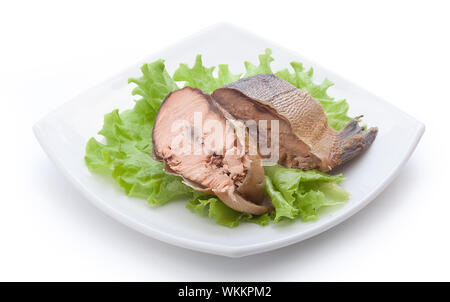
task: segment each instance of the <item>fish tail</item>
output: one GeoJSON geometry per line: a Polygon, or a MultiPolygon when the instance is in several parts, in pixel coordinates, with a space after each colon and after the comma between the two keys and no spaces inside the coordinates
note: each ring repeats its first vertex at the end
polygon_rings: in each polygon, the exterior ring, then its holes
{"type": "Polygon", "coordinates": [[[346,126],[339,131],[338,136],[338,149],[336,161],[338,165],[345,163],[359,154],[370,146],[376,137],[378,132],[378,128],[376,127],[369,128],[368,130],[364,130],[359,124],[359,119],[363,116],[358,116],[350,121],[346,126]]]}

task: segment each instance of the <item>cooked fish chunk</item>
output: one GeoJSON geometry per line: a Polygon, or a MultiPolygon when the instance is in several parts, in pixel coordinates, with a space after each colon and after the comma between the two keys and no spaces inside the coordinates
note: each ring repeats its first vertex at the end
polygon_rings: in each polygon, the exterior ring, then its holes
{"type": "Polygon", "coordinates": [[[233,127],[227,127],[223,109],[213,101],[210,96],[197,89],[186,87],[168,95],[160,107],[156,117],[152,135],[155,158],[164,162],[165,170],[169,173],[181,176],[186,184],[198,191],[216,194],[226,205],[237,211],[258,215],[271,211],[269,206],[262,205],[264,192],[264,172],[259,155],[251,155],[245,152],[245,145],[238,138],[234,138],[234,131],[233,127]],[[206,123],[213,121],[220,126],[214,131],[206,123]],[[211,143],[220,137],[224,138],[221,143],[211,143]],[[232,138],[230,145],[226,144],[228,136],[232,138]],[[201,116],[200,125],[197,119],[201,116]],[[186,145],[190,146],[187,151],[186,145]]]}
{"type": "MultiPolygon", "coordinates": [[[[270,121],[275,120],[279,121],[279,156],[278,163],[289,168],[297,168],[305,170],[316,169],[327,172],[353,158],[371,145],[377,134],[378,129],[374,127],[365,131],[358,124],[359,116],[353,120],[340,131],[336,131],[329,126],[327,117],[320,103],[312,97],[308,92],[301,90],[272,74],[262,74],[242,79],[213,91],[213,99],[235,118],[241,120],[270,121]]],[[[268,131],[269,141],[271,135],[268,131]]]]}

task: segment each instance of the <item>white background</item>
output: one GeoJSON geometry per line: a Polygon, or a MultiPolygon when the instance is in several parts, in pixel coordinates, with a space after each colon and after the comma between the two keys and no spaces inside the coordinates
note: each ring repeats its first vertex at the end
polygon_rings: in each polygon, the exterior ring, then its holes
{"type": "Polygon", "coordinates": [[[0,121],[1,131],[0,156],[0,281],[96,281],[121,280],[166,281],[295,281],[374,280],[378,281],[439,280],[450,281],[450,181],[449,149],[450,7],[443,1],[372,1],[213,1],[109,1],[1,2],[0,7],[0,121]],[[347,221],[327,232],[299,244],[268,253],[239,259],[231,259],[184,250],[148,238],[129,229],[103,214],[73,189],[47,158],[32,134],[31,125],[47,113],[83,91],[142,59],[208,26],[220,21],[228,21],[294,50],[377,94],[423,122],[427,128],[417,149],[396,180],[372,203],[347,221]]]}

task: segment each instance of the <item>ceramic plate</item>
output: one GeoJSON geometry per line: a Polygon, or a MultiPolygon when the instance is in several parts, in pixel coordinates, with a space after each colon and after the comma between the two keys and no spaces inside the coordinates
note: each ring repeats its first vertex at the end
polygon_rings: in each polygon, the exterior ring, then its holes
{"type": "Polygon", "coordinates": [[[73,185],[77,188],[93,203],[102,210],[124,224],[151,237],[178,246],[204,252],[233,257],[239,257],[269,251],[299,242],[322,232],[340,223],[363,208],[372,200],[393,180],[414,150],[424,131],[424,125],[392,105],[341,77],[293,51],[288,50],[257,36],[227,24],[219,24],[140,62],[100,85],[85,92],[48,115],[34,125],[34,131],[45,152],[73,185]],[[239,227],[231,229],[218,225],[212,220],[192,213],[185,208],[185,201],[172,202],[161,207],[151,208],[145,200],[127,197],[111,180],[89,172],[83,161],[86,142],[101,128],[104,114],[116,109],[127,109],[133,107],[132,86],[127,84],[127,78],[139,76],[141,63],[161,58],[166,59],[166,66],[171,75],[181,62],[192,64],[197,54],[203,54],[204,64],[209,66],[227,62],[234,73],[243,72],[245,60],[257,62],[257,55],[264,52],[267,47],[272,49],[275,60],[273,66],[274,70],[287,67],[290,61],[298,61],[315,68],[315,80],[320,81],[326,77],[336,84],[328,92],[334,97],[347,99],[350,105],[350,116],[364,114],[364,123],[379,127],[378,137],[368,151],[344,167],[343,172],[346,178],[342,185],[352,196],[344,206],[322,215],[318,221],[305,223],[300,221],[282,225],[276,224],[263,227],[249,223],[243,223],[239,227]]]}

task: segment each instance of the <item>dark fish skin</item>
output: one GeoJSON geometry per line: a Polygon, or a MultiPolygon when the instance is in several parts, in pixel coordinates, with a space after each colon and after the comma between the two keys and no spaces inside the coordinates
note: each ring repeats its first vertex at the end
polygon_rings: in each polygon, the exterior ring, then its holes
{"type": "Polygon", "coordinates": [[[308,92],[301,90],[272,74],[260,74],[251,77],[242,79],[214,91],[213,98],[217,102],[235,118],[245,120],[269,120],[277,119],[280,123],[280,157],[278,163],[289,168],[297,168],[305,170],[316,169],[327,172],[353,158],[369,147],[375,139],[378,131],[376,126],[365,131],[358,124],[359,117],[352,120],[340,131],[336,131],[328,125],[328,119],[320,103],[312,97],[308,92]]]}

